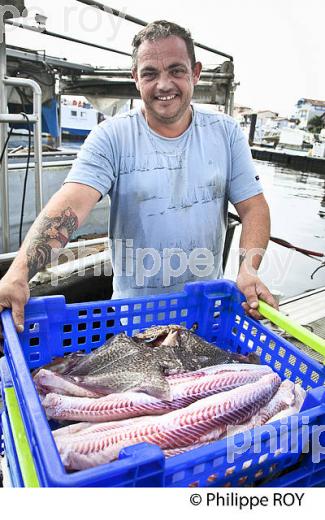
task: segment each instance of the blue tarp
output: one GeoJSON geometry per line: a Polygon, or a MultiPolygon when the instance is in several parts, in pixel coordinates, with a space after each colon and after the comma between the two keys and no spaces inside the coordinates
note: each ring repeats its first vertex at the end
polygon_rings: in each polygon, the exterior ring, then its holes
{"type": "MultiPolygon", "coordinates": [[[[60,134],[57,103],[56,99],[52,98],[49,102],[44,103],[42,106],[42,132],[49,133],[52,137],[57,138],[60,134]]],[[[9,104],[9,113],[20,113],[22,110],[22,106],[17,104],[9,104]]],[[[12,123],[11,126],[22,129],[28,129],[28,124],[18,124],[12,123]]],[[[25,109],[27,114],[32,112],[32,105],[25,105],[25,109]]]]}
{"type": "Polygon", "coordinates": [[[56,138],[60,135],[58,116],[57,102],[55,98],[52,98],[52,100],[42,105],[42,131],[45,132],[50,133],[52,137],[56,138]]]}

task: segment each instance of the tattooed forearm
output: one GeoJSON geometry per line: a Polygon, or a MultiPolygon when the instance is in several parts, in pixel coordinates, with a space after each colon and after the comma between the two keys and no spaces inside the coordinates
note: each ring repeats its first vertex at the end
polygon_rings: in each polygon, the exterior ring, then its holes
{"type": "Polygon", "coordinates": [[[26,251],[29,276],[29,280],[39,271],[45,268],[45,267],[51,260],[52,248],[62,248],[66,245],[74,231],[78,228],[78,217],[70,207],[67,207],[59,216],[51,217],[43,215],[40,220],[36,231],[31,239],[26,251]]]}
{"type": "Polygon", "coordinates": [[[44,242],[38,241],[33,241],[33,243],[28,247],[27,252],[28,277],[30,279],[38,272],[44,269],[44,268],[51,260],[51,253],[52,249],[50,245],[44,242]]]}

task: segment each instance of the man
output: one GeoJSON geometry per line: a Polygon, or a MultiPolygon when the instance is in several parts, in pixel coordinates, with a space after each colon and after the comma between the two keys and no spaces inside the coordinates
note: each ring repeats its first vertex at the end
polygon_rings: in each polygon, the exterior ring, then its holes
{"type": "Polygon", "coordinates": [[[143,102],[142,107],[100,124],[92,131],[82,148],[62,188],[52,197],[31,228],[14,262],[0,284],[0,310],[11,306],[17,330],[22,330],[24,306],[29,297],[28,281],[50,261],[53,248],[64,247],[99,199],[109,193],[111,201],[110,234],[114,272],[114,299],[181,290],[185,282],[197,279],[212,279],[222,276],[222,253],[226,227],[228,199],[234,204],[243,223],[240,244],[242,250],[237,285],[246,297],[245,310],[252,316],[258,318],[257,301],[259,297],[275,307],[274,299],[256,274],[262,255],[254,253],[256,249],[264,251],[269,239],[269,211],[256,175],[246,140],[232,118],[191,105],[193,90],[199,79],[202,66],[195,58],[193,42],[189,33],[178,25],[160,20],[148,25],[133,40],[133,66],[132,73],[143,102]]]}

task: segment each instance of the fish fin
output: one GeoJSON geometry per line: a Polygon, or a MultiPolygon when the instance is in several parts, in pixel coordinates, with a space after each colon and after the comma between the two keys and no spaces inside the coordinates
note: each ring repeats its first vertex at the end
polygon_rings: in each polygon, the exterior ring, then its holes
{"type": "Polygon", "coordinates": [[[169,401],[172,400],[172,395],[171,388],[168,382],[163,376],[154,376],[151,378],[143,381],[140,386],[140,391],[147,393],[158,399],[165,400],[169,401]]]}

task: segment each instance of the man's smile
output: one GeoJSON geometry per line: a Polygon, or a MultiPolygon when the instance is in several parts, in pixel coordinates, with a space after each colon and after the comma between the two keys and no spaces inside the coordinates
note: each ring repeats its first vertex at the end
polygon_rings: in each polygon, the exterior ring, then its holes
{"type": "Polygon", "coordinates": [[[159,100],[160,101],[170,101],[176,98],[178,96],[175,94],[171,95],[165,96],[156,96],[155,98],[159,100]]]}

